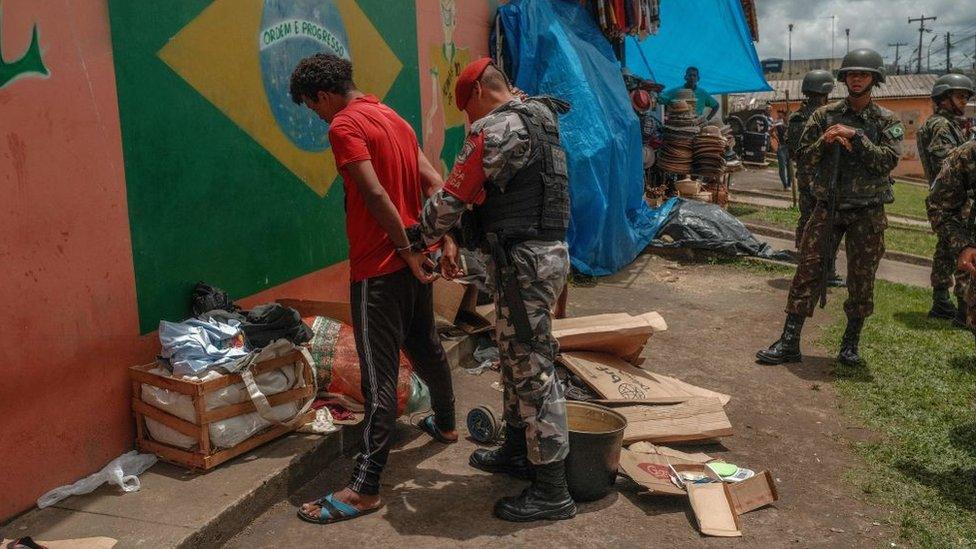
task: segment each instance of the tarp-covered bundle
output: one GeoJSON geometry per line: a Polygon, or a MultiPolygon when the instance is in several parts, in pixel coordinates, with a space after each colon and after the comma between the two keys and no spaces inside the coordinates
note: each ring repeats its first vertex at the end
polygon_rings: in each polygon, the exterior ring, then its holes
{"type": "Polygon", "coordinates": [[[611,275],[632,261],[650,243],[662,219],[643,202],[642,148],[639,123],[633,111],[613,50],[589,13],[574,0],[515,0],[499,8],[499,23],[504,34],[502,55],[506,60],[506,68],[517,86],[531,95],[548,94],[571,102],[571,111],[560,118],[562,140],[568,155],[571,204],[571,217],[568,238],[573,267],[586,275],[611,275]]]}
{"type": "Polygon", "coordinates": [[[776,251],[766,243],[760,241],[736,218],[720,207],[714,204],[680,199],[675,198],[666,220],[652,245],[663,248],[685,248],[715,251],[731,256],[752,256],[770,259],[791,260],[790,255],[782,251],[776,251]]]}

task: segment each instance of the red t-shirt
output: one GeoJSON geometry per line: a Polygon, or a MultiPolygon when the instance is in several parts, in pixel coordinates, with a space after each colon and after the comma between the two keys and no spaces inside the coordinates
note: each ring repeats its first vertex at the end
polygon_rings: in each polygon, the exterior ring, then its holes
{"type": "Polygon", "coordinates": [[[370,160],[381,184],[399,213],[405,227],[417,224],[422,207],[422,188],[418,165],[418,142],[411,126],[389,107],[379,102],[375,96],[367,95],[354,100],[334,117],[329,130],[329,140],[335,156],[335,161],[343,180],[345,194],[346,226],[349,249],[351,280],[357,281],[394,272],[406,266],[386,232],[369,212],[355,184],[345,168],[351,163],[364,160],[370,160]]]}

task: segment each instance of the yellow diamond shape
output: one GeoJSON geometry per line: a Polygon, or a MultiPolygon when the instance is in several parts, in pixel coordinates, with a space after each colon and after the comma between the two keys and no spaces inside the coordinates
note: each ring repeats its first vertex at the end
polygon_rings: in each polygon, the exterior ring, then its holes
{"type": "MultiPolygon", "coordinates": [[[[170,68],[320,196],[324,196],[337,174],[331,149],[321,152],[309,152],[296,147],[280,128],[268,103],[262,81],[258,41],[263,5],[262,0],[215,0],[161,49],[157,54],[170,68]]],[[[354,0],[337,0],[335,4],[340,12],[350,40],[350,55],[356,67],[357,84],[361,90],[385,98],[402,67],[401,63],[354,0]]]]}

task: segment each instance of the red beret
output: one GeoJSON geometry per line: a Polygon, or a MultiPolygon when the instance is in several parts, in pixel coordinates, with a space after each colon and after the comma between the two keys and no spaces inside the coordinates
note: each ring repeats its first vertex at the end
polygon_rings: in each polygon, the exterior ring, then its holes
{"type": "Polygon", "coordinates": [[[455,96],[457,108],[463,112],[470,98],[475,83],[481,76],[488,65],[492,63],[492,59],[488,57],[483,57],[470,63],[461,71],[455,85],[455,96]]]}

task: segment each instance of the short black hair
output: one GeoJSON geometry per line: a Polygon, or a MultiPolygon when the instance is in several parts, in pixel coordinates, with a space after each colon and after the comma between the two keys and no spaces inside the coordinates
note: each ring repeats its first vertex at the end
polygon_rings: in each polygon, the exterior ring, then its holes
{"type": "Polygon", "coordinates": [[[290,82],[290,94],[293,101],[297,104],[301,104],[305,97],[315,98],[319,91],[344,95],[354,88],[352,63],[346,59],[330,54],[319,53],[312,56],[302,59],[293,71],[290,82]]]}
{"type": "Polygon", "coordinates": [[[488,64],[479,80],[485,88],[496,90],[509,90],[511,85],[506,75],[500,70],[492,64],[488,64]]]}
{"type": "Polygon", "coordinates": [[[700,72],[698,68],[694,66],[688,66],[686,69],[685,73],[686,77],[691,71],[695,71],[696,73],[700,74],[700,72]]]}

